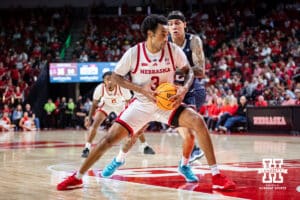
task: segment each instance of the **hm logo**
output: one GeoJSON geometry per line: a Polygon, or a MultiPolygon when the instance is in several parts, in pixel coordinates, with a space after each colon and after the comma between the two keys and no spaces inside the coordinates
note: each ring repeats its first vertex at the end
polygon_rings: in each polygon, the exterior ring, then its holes
{"type": "Polygon", "coordinates": [[[283,183],[283,178],[282,173],[288,174],[287,173],[287,169],[283,169],[282,167],[283,163],[283,159],[264,159],[262,160],[263,168],[259,169],[258,173],[260,174],[263,173],[262,182],[265,183],[283,183]]]}

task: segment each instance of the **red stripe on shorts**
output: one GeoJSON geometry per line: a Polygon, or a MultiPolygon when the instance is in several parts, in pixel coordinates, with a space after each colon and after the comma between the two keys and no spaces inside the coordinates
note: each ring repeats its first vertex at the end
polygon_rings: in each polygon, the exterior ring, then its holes
{"type": "Polygon", "coordinates": [[[100,112],[102,112],[107,118],[108,115],[105,111],[100,108],[99,108],[95,111],[100,112]]]}
{"type": "Polygon", "coordinates": [[[129,126],[131,125],[129,125],[124,121],[119,118],[118,118],[114,121],[120,124],[126,129],[127,129],[131,137],[132,135],[133,137],[134,132],[132,128],[129,126]]]}
{"type": "Polygon", "coordinates": [[[120,119],[120,118],[123,113],[128,107],[128,106],[136,100],[136,98],[132,98],[128,103],[125,108],[119,115],[115,121],[119,123],[123,126],[128,130],[130,135],[132,136],[134,133],[134,132],[130,125],[129,125],[124,121],[120,119]]]}

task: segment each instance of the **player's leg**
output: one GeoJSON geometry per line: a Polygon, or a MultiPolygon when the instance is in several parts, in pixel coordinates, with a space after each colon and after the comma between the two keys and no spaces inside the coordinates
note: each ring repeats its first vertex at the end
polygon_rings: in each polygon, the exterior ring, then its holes
{"type": "Polygon", "coordinates": [[[132,136],[128,137],[127,138],[126,142],[123,144],[118,154],[109,164],[105,166],[101,173],[102,177],[108,177],[112,176],[115,171],[122,165],[125,163],[125,159],[127,154],[132,147],[136,142],[139,137],[140,139],[140,137],[147,128],[148,126],[148,124],[145,126],[132,136]]]}
{"type": "Polygon", "coordinates": [[[139,101],[133,101],[124,112],[122,112],[121,116],[118,116],[123,119],[118,120],[117,118],[117,122],[122,124],[125,118],[126,122],[125,127],[131,127],[131,131],[132,133],[131,137],[132,141],[126,142],[119,154],[116,158],[114,158],[112,162],[105,166],[105,167],[102,172],[102,176],[105,177],[109,177],[115,172],[118,167],[124,163],[125,158],[126,154],[136,141],[136,140],[144,131],[147,127],[149,122],[151,121],[155,121],[155,119],[154,115],[152,115],[153,110],[151,109],[147,110],[144,105],[139,101]]]}
{"type": "Polygon", "coordinates": [[[183,140],[182,149],[183,147],[183,154],[181,159],[179,163],[178,170],[185,178],[187,182],[197,182],[198,180],[197,176],[193,173],[190,167],[189,162],[190,156],[194,146],[194,136],[191,130],[186,128],[180,127],[177,129],[180,135],[182,136],[183,140]]]}
{"type": "Polygon", "coordinates": [[[143,134],[147,129],[149,126],[149,124],[145,125],[137,134],[140,136],[138,138],[141,143],[141,148],[143,149],[143,153],[146,154],[155,154],[155,152],[152,148],[146,141],[145,135],[143,134]]]}
{"type": "MultiPolygon", "coordinates": [[[[204,85],[202,85],[198,79],[195,79],[194,84],[194,89],[193,93],[194,99],[194,104],[196,108],[196,112],[198,112],[201,106],[205,103],[206,99],[206,90],[204,85]]],[[[204,155],[204,153],[198,146],[196,142],[192,150],[189,162],[191,163],[203,157],[204,155]]]]}
{"type": "Polygon", "coordinates": [[[187,159],[187,161],[183,163],[186,164],[188,164],[188,161],[190,157],[190,155],[193,149],[193,145],[190,144],[193,144],[194,140],[194,135],[192,134],[190,134],[189,130],[186,128],[180,127],[176,129],[178,130],[178,132],[181,136],[183,140],[182,149],[183,147],[183,158],[187,159]]]}
{"type": "MultiPolygon", "coordinates": [[[[190,145],[190,143],[189,139],[185,139],[191,137],[192,134],[193,136],[192,130],[191,130],[184,128],[181,127],[177,128],[178,132],[181,136],[183,139],[183,151],[186,153],[183,153],[184,157],[189,159],[188,162],[191,163],[198,159],[202,158],[204,156],[204,152],[194,143],[194,145],[190,145]]],[[[194,139],[193,140],[194,142],[194,139]]]]}
{"type": "Polygon", "coordinates": [[[146,125],[136,133],[134,134],[136,135],[127,138],[125,142],[122,146],[120,150],[118,156],[117,154],[116,161],[119,162],[125,162],[125,159],[127,154],[134,144],[136,143],[137,139],[139,139],[142,144],[141,144],[145,155],[146,154],[155,154],[154,150],[147,144],[144,134],[143,134],[148,127],[150,125],[148,124],[146,125]]]}
{"type": "Polygon", "coordinates": [[[99,159],[100,159],[103,154],[114,145],[116,144],[128,135],[128,130],[118,123],[114,123],[107,133],[100,140],[90,153],[90,154],[81,166],[78,172],[74,173],[73,175],[69,177],[59,184],[57,185],[57,189],[60,190],[67,190],[73,187],[75,187],[82,184],[82,177],[93,164],[99,159]]]}
{"type": "Polygon", "coordinates": [[[91,147],[92,142],[96,135],[98,129],[101,124],[106,118],[106,114],[100,111],[96,111],[96,112],[93,123],[89,129],[87,139],[87,143],[86,141],[85,147],[82,152],[82,154],[81,156],[86,158],[87,157],[88,157],[91,147]]]}
{"type": "Polygon", "coordinates": [[[120,150],[118,155],[116,156],[115,160],[118,162],[124,163],[125,161],[126,156],[129,151],[136,142],[139,137],[143,132],[144,128],[142,128],[142,129],[132,136],[128,137],[127,138],[125,142],[122,146],[120,150]]]}
{"type": "Polygon", "coordinates": [[[209,166],[210,166],[212,174],[213,188],[226,189],[234,189],[235,187],[235,183],[223,175],[221,175],[217,165],[214,151],[211,139],[205,122],[202,116],[193,110],[189,108],[187,108],[180,111],[182,112],[177,115],[179,115],[178,120],[178,125],[184,127],[194,130],[194,132],[197,138],[197,140],[201,148],[204,152],[209,166]]]}

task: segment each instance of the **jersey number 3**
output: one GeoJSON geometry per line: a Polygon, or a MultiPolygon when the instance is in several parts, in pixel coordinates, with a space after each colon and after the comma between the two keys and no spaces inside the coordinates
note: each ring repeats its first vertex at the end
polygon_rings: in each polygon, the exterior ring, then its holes
{"type": "Polygon", "coordinates": [[[151,79],[152,84],[151,85],[151,90],[155,91],[154,90],[159,86],[159,77],[157,76],[152,76],[151,79]]]}

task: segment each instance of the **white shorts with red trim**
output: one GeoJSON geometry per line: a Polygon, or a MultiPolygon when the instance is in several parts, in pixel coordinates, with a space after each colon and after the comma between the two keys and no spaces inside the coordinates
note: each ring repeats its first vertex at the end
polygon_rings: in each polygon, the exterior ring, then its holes
{"type": "Polygon", "coordinates": [[[119,115],[122,111],[124,108],[124,106],[110,106],[106,104],[105,104],[101,106],[100,105],[97,109],[97,112],[101,112],[105,114],[107,116],[112,112],[113,112],[117,115],[119,115]]]}
{"type": "Polygon", "coordinates": [[[143,126],[152,121],[156,121],[168,124],[170,124],[172,120],[176,110],[165,111],[158,108],[154,103],[150,102],[141,102],[140,100],[136,99],[135,98],[128,106],[118,117],[115,121],[122,125],[128,130],[131,135],[137,133],[137,131],[141,129],[143,126]]]}

